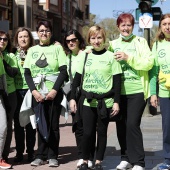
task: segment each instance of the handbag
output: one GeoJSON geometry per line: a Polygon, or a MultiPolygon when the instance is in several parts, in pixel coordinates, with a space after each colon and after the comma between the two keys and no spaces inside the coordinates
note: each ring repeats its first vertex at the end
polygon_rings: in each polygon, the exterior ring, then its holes
{"type": "MultiPolygon", "coordinates": [[[[65,95],[68,101],[69,101],[69,100],[71,93],[71,88],[73,81],[73,77],[71,71],[71,56],[70,54],[69,67],[69,72],[70,82],[66,83],[62,88],[63,92],[65,95]]],[[[81,80],[80,85],[81,86],[77,87],[76,92],[76,101],[78,101],[81,95],[81,92],[82,84],[84,76],[85,68],[85,64],[87,59],[88,53],[86,53],[85,58],[83,69],[81,80]]]]}
{"type": "Polygon", "coordinates": [[[67,99],[68,99],[68,95],[69,97],[71,92],[71,87],[73,80],[72,74],[71,71],[71,56],[72,58],[71,54],[70,56],[69,59],[70,57],[69,62],[69,72],[70,82],[65,83],[65,84],[62,88],[62,90],[67,99]]]}

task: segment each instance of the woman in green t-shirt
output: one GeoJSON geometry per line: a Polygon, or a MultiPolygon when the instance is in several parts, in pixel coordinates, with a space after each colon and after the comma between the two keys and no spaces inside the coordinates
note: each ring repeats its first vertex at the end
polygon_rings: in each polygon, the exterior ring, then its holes
{"type": "Polygon", "coordinates": [[[1,58],[0,56],[1,62],[1,76],[0,83],[2,87],[4,84],[4,91],[1,86],[1,91],[1,96],[4,100],[5,107],[6,111],[7,112],[5,113],[3,108],[2,107],[0,112],[1,116],[1,123],[0,121],[1,128],[0,126],[1,131],[0,134],[2,135],[0,138],[1,139],[0,144],[1,144],[0,149],[0,167],[3,168],[9,168],[12,166],[7,163],[10,150],[10,146],[12,138],[12,125],[13,117],[16,107],[17,102],[16,97],[15,86],[13,77],[17,74],[17,68],[12,68],[13,65],[14,67],[14,62],[13,57],[14,59],[14,54],[10,53],[11,51],[11,44],[9,34],[1,30],[0,31],[0,52],[1,58]],[[7,118],[8,118],[6,123],[6,115],[7,113],[7,118]],[[9,95],[4,95],[7,94],[9,95]]]}
{"type": "MultiPolygon", "coordinates": [[[[86,47],[84,38],[81,35],[77,30],[72,29],[66,33],[64,37],[64,48],[66,52],[67,56],[67,69],[69,77],[69,80],[71,83],[72,84],[76,71],[77,65],[78,65],[80,61],[79,60],[78,54],[83,51],[84,51],[86,47]]],[[[78,156],[79,160],[77,164],[77,167],[78,169],[83,162],[82,155],[82,148],[81,143],[83,135],[83,125],[81,120],[79,121],[76,120],[76,115],[75,113],[71,113],[73,121],[73,131],[75,134],[78,152],[78,156]]],[[[92,168],[93,164],[94,155],[95,147],[95,137],[92,141],[93,144],[91,150],[90,149],[91,153],[88,162],[88,168],[92,168]]],[[[67,95],[67,98],[69,102],[69,95],[67,95]]]]}
{"type": "Polygon", "coordinates": [[[144,38],[133,35],[133,30],[135,21],[133,15],[128,13],[124,13],[119,15],[117,19],[117,26],[120,33],[120,37],[118,39],[111,41],[108,50],[114,52],[114,58],[120,62],[123,72],[121,80],[121,93],[120,112],[123,116],[121,121],[116,122],[117,128],[117,134],[119,142],[121,149],[121,161],[117,168],[117,169],[122,170],[130,168],[133,166],[132,170],[144,170],[145,164],[145,155],[143,146],[143,142],[142,133],[140,127],[141,120],[144,109],[146,105],[146,100],[149,96],[149,82],[148,71],[152,68],[153,64],[153,58],[149,47],[147,42],[144,38]]]}
{"type": "Polygon", "coordinates": [[[79,115],[80,119],[82,119],[83,125],[82,153],[83,162],[78,170],[88,170],[88,161],[90,156],[91,142],[95,135],[97,129],[97,142],[96,153],[95,170],[103,170],[102,166],[102,162],[104,155],[106,147],[107,139],[107,129],[109,121],[109,116],[118,114],[119,110],[120,84],[120,80],[122,71],[119,63],[113,58],[113,54],[105,49],[106,33],[100,26],[94,26],[89,29],[87,37],[87,42],[93,47],[92,52],[87,55],[84,51],[79,54],[80,60],[79,64],[78,64],[72,87],[70,104],[70,108],[72,112],[79,115]],[[77,105],[75,99],[75,94],[76,88],[81,85],[81,96],[77,105]]]}
{"type": "Polygon", "coordinates": [[[2,50],[3,60],[4,65],[6,74],[7,85],[8,99],[10,106],[10,110],[7,110],[8,119],[7,130],[7,135],[3,152],[2,156],[4,157],[2,158],[8,162],[8,157],[10,152],[10,148],[12,137],[12,128],[14,113],[16,109],[17,103],[16,89],[15,86],[14,78],[16,75],[18,71],[18,70],[15,65],[15,55],[12,53],[11,52],[12,49],[11,48],[12,46],[10,40],[9,34],[3,31],[0,31],[0,35],[3,35],[7,40],[5,41],[4,39],[3,49],[0,50],[2,50]],[[7,67],[11,69],[11,73],[8,72],[7,67]],[[14,70],[15,68],[15,72],[14,70]]]}
{"type": "MultiPolygon", "coordinates": [[[[36,29],[39,39],[39,44],[32,47],[28,50],[27,57],[24,64],[25,71],[24,75],[27,83],[32,94],[32,106],[34,109],[38,107],[43,107],[44,114],[41,112],[44,116],[44,122],[40,122],[42,126],[46,125],[48,133],[46,136],[42,132],[42,128],[40,128],[40,124],[38,124],[38,148],[35,160],[31,162],[31,166],[38,166],[44,164],[44,159],[49,161],[49,167],[55,167],[59,166],[57,160],[58,156],[59,142],[60,138],[59,125],[59,120],[62,108],[61,104],[63,97],[63,93],[61,87],[66,79],[68,78],[66,62],[66,55],[61,45],[53,45],[50,41],[52,34],[52,24],[48,21],[39,21],[36,29]]],[[[39,113],[36,111],[36,115],[39,113]]]]}
{"type": "Polygon", "coordinates": [[[159,95],[158,93],[159,98],[161,115],[162,115],[162,119],[163,139],[163,152],[164,162],[160,165],[158,166],[158,170],[170,169],[170,49],[170,13],[162,15],[162,16],[160,20],[159,25],[158,31],[156,37],[156,41],[153,45],[152,52],[152,54],[154,58],[154,65],[152,69],[150,71],[150,82],[151,102],[152,106],[156,107],[158,106],[157,89],[157,80],[158,78],[159,95]]]}
{"type": "Polygon", "coordinates": [[[32,128],[31,123],[25,124],[23,128],[22,123],[22,119],[18,118],[20,117],[20,112],[21,106],[23,102],[24,97],[27,92],[29,88],[25,80],[24,74],[24,70],[23,65],[26,58],[28,49],[33,46],[33,37],[30,30],[25,27],[21,27],[16,30],[14,38],[14,44],[16,48],[15,57],[15,62],[16,66],[18,69],[18,74],[14,77],[17,96],[17,106],[16,110],[14,114],[14,133],[16,149],[16,155],[14,159],[14,162],[19,163],[17,162],[22,162],[24,157],[23,156],[25,149],[25,145],[26,147],[27,157],[27,161],[30,162],[34,159],[34,149],[36,138],[36,130],[32,128]]]}

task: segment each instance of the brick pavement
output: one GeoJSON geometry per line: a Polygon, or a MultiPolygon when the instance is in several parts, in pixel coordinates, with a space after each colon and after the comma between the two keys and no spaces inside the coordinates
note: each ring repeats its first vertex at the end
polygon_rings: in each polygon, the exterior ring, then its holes
{"type": "MultiPolygon", "coordinates": [[[[144,144],[146,156],[146,170],[156,170],[157,163],[158,164],[162,162],[162,156],[161,158],[162,150],[162,140],[161,121],[161,117],[162,116],[158,115],[157,116],[149,117],[143,117],[141,127],[143,132],[144,144]]],[[[68,122],[66,125],[63,117],[61,117],[60,122],[60,139],[59,160],[60,166],[56,168],[52,168],[54,169],[61,170],[75,170],[76,165],[77,161],[77,153],[75,139],[74,135],[71,131],[71,117],[69,116],[68,122]]],[[[104,160],[103,163],[104,170],[114,170],[117,164],[119,163],[120,159],[120,148],[117,140],[115,128],[115,124],[116,123],[112,122],[109,124],[108,133],[108,140],[107,147],[104,160]]],[[[44,170],[49,169],[48,164],[41,166],[37,167],[33,167],[24,160],[23,164],[14,164],[13,167],[14,170],[44,170]]],[[[13,162],[13,158],[15,155],[14,142],[14,138],[13,137],[11,148],[11,152],[9,158],[10,163],[13,162]]],[[[25,153],[25,160],[27,155],[25,153]]]]}

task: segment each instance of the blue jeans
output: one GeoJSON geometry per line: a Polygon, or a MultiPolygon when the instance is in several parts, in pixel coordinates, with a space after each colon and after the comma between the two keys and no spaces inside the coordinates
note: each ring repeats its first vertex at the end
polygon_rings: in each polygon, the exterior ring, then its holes
{"type": "Polygon", "coordinates": [[[163,155],[165,159],[165,162],[170,165],[170,98],[161,98],[160,96],[159,100],[160,98],[160,109],[162,116],[162,121],[163,137],[163,155]]]}

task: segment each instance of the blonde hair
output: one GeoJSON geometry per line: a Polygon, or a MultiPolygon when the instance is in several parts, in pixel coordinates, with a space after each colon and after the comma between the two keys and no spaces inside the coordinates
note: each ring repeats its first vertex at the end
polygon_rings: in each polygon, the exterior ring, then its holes
{"type": "Polygon", "coordinates": [[[101,33],[102,36],[104,40],[104,44],[106,41],[106,33],[104,29],[97,25],[90,27],[87,35],[87,41],[90,45],[90,37],[99,33],[101,33]]]}

